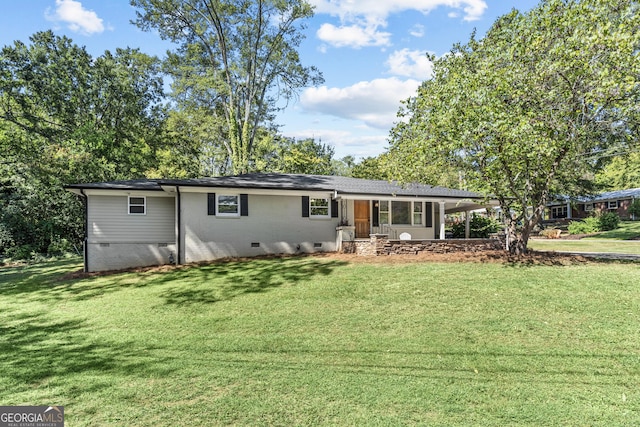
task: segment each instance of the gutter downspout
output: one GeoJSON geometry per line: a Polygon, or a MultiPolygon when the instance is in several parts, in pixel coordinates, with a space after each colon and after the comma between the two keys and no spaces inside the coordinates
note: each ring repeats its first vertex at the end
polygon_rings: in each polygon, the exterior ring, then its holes
{"type": "Polygon", "coordinates": [[[88,198],[84,191],[84,189],[80,189],[80,193],[83,199],[84,203],[84,208],[85,224],[83,246],[83,262],[84,266],[83,270],[85,273],[88,272],[88,229],[89,225],[88,216],[88,198]]]}

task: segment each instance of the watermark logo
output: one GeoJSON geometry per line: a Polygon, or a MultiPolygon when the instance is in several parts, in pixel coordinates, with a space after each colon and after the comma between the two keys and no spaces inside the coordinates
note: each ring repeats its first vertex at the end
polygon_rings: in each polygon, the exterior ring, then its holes
{"type": "Polygon", "coordinates": [[[64,406],[0,406],[0,427],[64,427],[64,406]]]}

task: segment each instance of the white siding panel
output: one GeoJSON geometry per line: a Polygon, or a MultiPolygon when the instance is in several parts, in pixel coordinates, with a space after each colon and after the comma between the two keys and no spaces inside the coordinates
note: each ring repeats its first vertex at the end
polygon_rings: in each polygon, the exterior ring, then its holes
{"type": "MultiPolygon", "coordinates": [[[[88,197],[88,239],[90,243],[175,243],[175,197],[146,197],[146,215],[128,215],[128,196],[103,196],[93,195],[88,197]]],[[[136,195],[132,192],[132,196],[136,195]]]]}
{"type": "Polygon", "coordinates": [[[186,263],[238,256],[253,256],[267,254],[326,252],[336,250],[336,234],[337,218],[312,219],[302,217],[302,200],[300,196],[275,196],[249,194],[248,199],[249,217],[219,217],[207,215],[207,195],[203,193],[183,193],[181,202],[184,244],[183,249],[183,258],[186,263]],[[252,248],[252,243],[260,246],[252,248]]]}

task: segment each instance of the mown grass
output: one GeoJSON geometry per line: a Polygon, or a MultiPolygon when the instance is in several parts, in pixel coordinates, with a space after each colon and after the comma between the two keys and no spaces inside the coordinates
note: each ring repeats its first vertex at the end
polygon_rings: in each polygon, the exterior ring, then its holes
{"type": "Polygon", "coordinates": [[[625,263],[589,263],[569,265],[382,263],[353,263],[320,256],[222,263],[165,272],[131,273],[62,281],[63,273],[81,268],[77,260],[0,270],[0,402],[4,405],[63,404],[69,426],[282,425],[461,425],[497,426],[634,425],[640,424],[640,265],[625,263]]]}
{"type": "Polygon", "coordinates": [[[540,251],[555,251],[578,252],[607,253],[615,253],[640,255],[640,241],[597,240],[593,239],[568,240],[550,239],[530,239],[528,245],[529,249],[540,251]]]}
{"type": "Polygon", "coordinates": [[[578,240],[544,239],[529,239],[528,249],[546,251],[590,252],[603,253],[612,253],[633,254],[640,255],[640,240],[632,240],[640,238],[640,221],[622,221],[618,229],[598,233],[598,234],[578,240]]]}

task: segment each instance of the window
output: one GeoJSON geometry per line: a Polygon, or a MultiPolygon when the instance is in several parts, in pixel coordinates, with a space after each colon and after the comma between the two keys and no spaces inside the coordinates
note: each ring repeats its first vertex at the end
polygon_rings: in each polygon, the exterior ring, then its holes
{"type": "Polygon", "coordinates": [[[379,224],[408,225],[412,225],[419,226],[424,224],[424,202],[395,201],[381,200],[379,203],[379,210],[378,212],[379,224]]]}
{"type": "Polygon", "coordinates": [[[422,220],[422,216],[423,206],[422,202],[414,202],[413,205],[413,224],[416,225],[422,225],[423,221],[422,220]]]}
{"type": "Polygon", "coordinates": [[[588,203],[586,204],[585,205],[585,211],[593,211],[594,209],[594,204],[592,203],[588,203]]]}
{"type": "Polygon", "coordinates": [[[311,217],[329,217],[330,212],[329,211],[329,199],[323,198],[310,198],[310,210],[309,212],[311,217]]]}
{"type": "Polygon", "coordinates": [[[225,195],[221,194],[217,196],[217,204],[216,202],[217,213],[215,213],[219,216],[239,216],[239,196],[235,195],[225,195]]]}
{"type": "Polygon", "coordinates": [[[380,201],[379,204],[379,223],[382,224],[389,224],[389,201],[380,201]]]}
{"type": "Polygon", "coordinates": [[[410,212],[411,202],[407,202],[393,201],[391,204],[392,211],[391,212],[391,223],[395,225],[411,225],[411,219],[410,212]]]}
{"type": "Polygon", "coordinates": [[[608,204],[608,209],[618,209],[618,201],[616,200],[614,201],[609,201],[608,204]]]}
{"type": "Polygon", "coordinates": [[[128,196],[128,213],[131,215],[146,215],[146,197],[142,196],[128,196]]]}
{"type": "Polygon", "coordinates": [[[551,209],[551,219],[555,219],[566,218],[567,216],[567,207],[568,206],[564,205],[563,206],[553,207],[551,209]]]}

